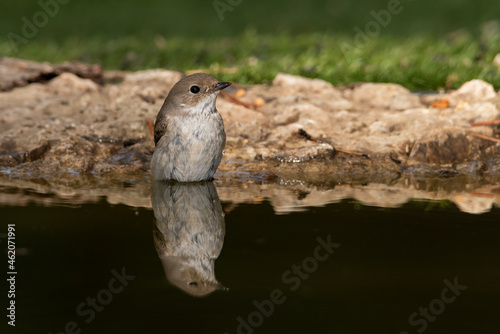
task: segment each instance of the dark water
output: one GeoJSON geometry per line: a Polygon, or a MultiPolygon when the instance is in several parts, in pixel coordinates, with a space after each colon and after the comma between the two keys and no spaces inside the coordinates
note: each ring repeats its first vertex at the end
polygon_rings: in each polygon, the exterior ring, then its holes
{"type": "Polygon", "coordinates": [[[192,189],[153,185],[153,210],[103,202],[74,206],[0,206],[2,233],[1,245],[7,255],[7,224],[15,224],[16,246],[16,328],[7,325],[6,310],[9,300],[2,298],[4,328],[14,333],[305,333],[498,333],[500,326],[500,208],[494,207],[486,213],[475,215],[461,212],[454,204],[412,200],[398,209],[366,206],[349,199],[321,207],[310,207],[302,212],[276,215],[269,202],[236,205],[223,201],[219,203],[214,189],[207,185],[192,189]],[[192,296],[206,293],[204,297],[192,296]]]}

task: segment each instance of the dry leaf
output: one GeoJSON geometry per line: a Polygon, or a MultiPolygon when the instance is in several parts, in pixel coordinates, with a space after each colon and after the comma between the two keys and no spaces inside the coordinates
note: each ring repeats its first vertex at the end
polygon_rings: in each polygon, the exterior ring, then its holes
{"type": "Polygon", "coordinates": [[[444,109],[448,108],[450,104],[449,100],[445,98],[442,98],[432,102],[431,105],[432,108],[444,109]]]}
{"type": "Polygon", "coordinates": [[[261,107],[265,105],[266,103],[263,98],[258,97],[254,99],[254,105],[257,107],[261,107]]]}
{"type": "Polygon", "coordinates": [[[237,90],[235,94],[236,97],[239,98],[240,98],[246,95],[246,91],[245,90],[240,88],[240,89],[237,90]]]}

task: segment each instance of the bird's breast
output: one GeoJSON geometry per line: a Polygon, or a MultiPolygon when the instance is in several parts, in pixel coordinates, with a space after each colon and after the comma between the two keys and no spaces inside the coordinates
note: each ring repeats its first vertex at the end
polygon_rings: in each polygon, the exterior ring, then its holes
{"type": "Polygon", "coordinates": [[[215,172],[221,160],[225,143],[225,135],[222,118],[218,112],[208,117],[179,117],[170,123],[168,130],[160,140],[153,156],[152,167],[154,175],[158,174],[163,178],[172,178],[183,181],[192,181],[210,179],[215,172]],[[160,169],[160,172],[155,172],[160,169]]]}

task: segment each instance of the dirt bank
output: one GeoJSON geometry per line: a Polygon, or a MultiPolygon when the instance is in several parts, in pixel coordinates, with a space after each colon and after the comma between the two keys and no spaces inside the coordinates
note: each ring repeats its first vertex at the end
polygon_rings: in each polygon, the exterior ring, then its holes
{"type": "MultiPolygon", "coordinates": [[[[499,137],[499,125],[469,127],[471,123],[500,119],[500,96],[489,83],[477,80],[465,83],[458,91],[437,94],[415,94],[398,85],[365,83],[339,88],[321,80],[298,77],[279,73],[271,85],[242,86],[235,83],[228,92],[244,104],[236,104],[229,96],[218,98],[218,108],[224,119],[227,135],[226,152],[218,173],[238,172],[265,175],[269,180],[280,178],[318,182],[326,176],[360,179],[389,178],[402,173],[427,176],[484,175],[495,177],[500,174],[500,144],[478,136],[499,137]],[[365,154],[360,156],[339,152],[336,147],[365,154]]],[[[182,73],[158,69],[131,73],[102,71],[99,67],[82,64],[51,65],[4,58],[0,62],[0,172],[13,177],[47,178],[66,173],[82,176],[89,173],[111,178],[126,175],[141,175],[149,173],[149,163],[154,147],[151,131],[147,121],[153,121],[172,85],[182,77],[182,73]]]]}

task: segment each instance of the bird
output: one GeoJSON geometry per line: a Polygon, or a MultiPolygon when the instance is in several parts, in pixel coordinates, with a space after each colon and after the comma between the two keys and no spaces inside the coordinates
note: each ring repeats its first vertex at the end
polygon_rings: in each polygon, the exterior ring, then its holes
{"type": "Polygon", "coordinates": [[[181,182],[211,181],[221,161],[225,149],[226,136],[222,117],[216,107],[216,99],[220,91],[230,86],[231,82],[221,82],[211,75],[203,73],[196,73],[183,78],[174,85],[165,100],[156,118],[154,129],[155,150],[152,157],[151,164],[152,175],[154,180],[175,180],[181,182]]]}
{"type": "Polygon", "coordinates": [[[223,246],[225,231],[224,213],[215,187],[213,182],[207,181],[192,183],[156,180],[151,183],[151,202],[154,213],[153,236],[155,247],[162,264],[167,279],[175,286],[193,296],[206,296],[217,290],[228,291],[215,277],[215,261],[220,254],[223,246]]]}

